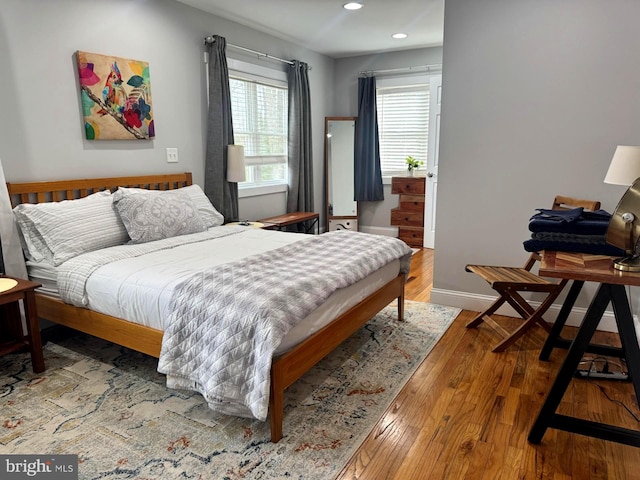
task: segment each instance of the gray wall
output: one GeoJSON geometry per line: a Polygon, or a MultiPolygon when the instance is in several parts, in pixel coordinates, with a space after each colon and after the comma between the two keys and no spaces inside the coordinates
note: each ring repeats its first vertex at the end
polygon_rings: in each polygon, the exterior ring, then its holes
{"type": "MultiPolygon", "coordinates": [[[[205,145],[206,105],[203,54],[203,38],[210,33],[225,36],[228,42],[263,51],[282,58],[295,58],[311,64],[310,81],[312,96],[312,110],[315,202],[318,211],[323,204],[324,145],[323,140],[324,117],[331,113],[334,72],[333,59],[171,0],[132,1],[128,0],[3,0],[0,12],[0,106],[0,153],[7,181],[27,181],[152,173],[193,171],[195,183],[202,184],[205,145]],[[84,137],[74,56],[78,50],[149,61],[156,137],[149,141],[86,141],[84,137]],[[179,164],[167,164],[165,157],[165,147],[178,147],[179,164]]],[[[284,194],[240,199],[240,213],[243,218],[256,218],[284,213],[284,194]]],[[[282,68],[285,64],[248,58],[228,48],[228,56],[282,68]]]]}
{"type": "MultiPolygon", "coordinates": [[[[358,74],[362,71],[392,69],[412,66],[442,63],[442,47],[429,48],[416,49],[337,59],[335,65],[335,76],[333,96],[333,116],[358,116],[358,74]]],[[[391,194],[391,184],[384,184],[384,191],[385,200],[381,202],[360,202],[360,224],[362,230],[374,233],[390,233],[395,235],[397,227],[390,227],[390,210],[398,206],[398,196],[391,194]]]]}
{"type": "Polygon", "coordinates": [[[492,291],[475,276],[464,271],[466,263],[520,265],[526,257],[521,243],[530,236],[526,225],[535,208],[548,208],[556,194],[598,199],[612,212],[626,188],[604,184],[603,180],[617,144],[640,145],[640,36],[636,25],[640,14],[640,2],[633,0],[520,0],[513,2],[498,0],[447,0],[445,20],[442,120],[433,300],[464,304],[463,299],[475,293],[487,294],[492,291]]]}
{"type": "MultiPolygon", "coordinates": [[[[3,0],[0,12],[0,61],[2,65],[0,97],[0,155],[8,181],[26,181],[184,171],[193,171],[195,183],[202,184],[205,144],[206,110],[202,38],[209,34],[220,34],[230,42],[285,58],[296,58],[311,64],[310,78],[312,103],[315,208],[324,218],[324,117],[357,115],[357,75],[360,70],[401,67],[429,63],[441,63],[442,48],[435,48],[405,51],[335,60],[232,22],[170,0],[148,0],[140,3],[127,0],[55,0],[3,0]],[[150,68],[156,138],[149,141],[86,141],[84,135],[74,59],[76,50],[80,50],[148,61],[150,68]],[[178,147],[180,163],[166,164],[165,151],[166,147],[178,147]]],[[[255,219],[285,213],[285,193],[240,198],[240,218],[255,219]]],[[[363,205],[361,224],[389,228],[389,210],[398,204],[387,185],[384,192],[387,200],[363,205]]],[[[227,56],[284,69],[284,64],[255,59],[229,47],[227,56]]]]}

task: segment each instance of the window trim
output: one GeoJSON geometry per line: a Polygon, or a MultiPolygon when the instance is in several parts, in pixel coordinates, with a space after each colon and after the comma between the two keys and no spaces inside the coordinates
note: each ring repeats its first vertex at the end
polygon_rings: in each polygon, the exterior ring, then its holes
{"type": "Polygon", "coordinates": [[[238,188],[238,194],[239,198],[245,198],[263,195],[275,194],[280,193],[285,193],[288,189],[288,185],[285,183],[274,183],[272,184],[254,185],[254,186],[242,188],[238,188]]]}

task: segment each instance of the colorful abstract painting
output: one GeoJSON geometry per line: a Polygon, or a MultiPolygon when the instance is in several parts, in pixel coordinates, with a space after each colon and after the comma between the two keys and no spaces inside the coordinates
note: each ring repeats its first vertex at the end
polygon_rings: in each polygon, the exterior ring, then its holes
{"type": "Polygon", "coordinates": [[[155,136],[152,108],[149,66],[147,62],[78,51],[77,60],[85,132],[87,140],[140,139],[148,139],[155,136]]]}

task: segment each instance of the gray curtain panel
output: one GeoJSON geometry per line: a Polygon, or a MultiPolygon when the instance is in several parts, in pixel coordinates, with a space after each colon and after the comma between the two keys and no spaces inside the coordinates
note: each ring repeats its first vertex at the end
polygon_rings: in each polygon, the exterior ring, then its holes
{"type": "Polygon", "coordinates": [[[376,82],[375,77],[364,77],[358,79],[358,118],[356,124],[354,161],[355,176],[354,181],[355,192],[354,201],[379,201],[384,200],[383,185],[381,171],[376,99],[376,82]]]}
{"type": "Polygon", "coordinates": [[[237,183],[231,183],[227,181],[227,146],[234,143],[228,69],[226,57],[226,38],[215,35],[212,42],[205,45],[209,58],[208,62],[209,84],[209,105],[207,125],[207,140],[205,164],[204,192],[219,212],[223,214],[226,222],[238,220],[238,192],[237,183]]]}
{"type": "Polygon", "coordinates": [[[314,210],[312,151],[311,114],[308,72],[308,64],[294,60],[288,71],[288,167],[289,171],[288,184],[287,212],[303,211],[310,212],[314,210]]]}

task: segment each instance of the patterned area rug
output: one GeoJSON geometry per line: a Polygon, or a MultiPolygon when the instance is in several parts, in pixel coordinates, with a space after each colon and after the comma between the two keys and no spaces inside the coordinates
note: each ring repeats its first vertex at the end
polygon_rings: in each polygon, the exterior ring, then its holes
{"type": "Polygon", "coordinates": [[[396,308],[391,304],[285,392],[284,437],[277,445],[269,442],[269,423],[215,414],[206,405],[198,393],[166,389],[164,375],[156,373],[157,359],[78,333],[62,330],[66,338],[52,338],[45,346],[46,372],[33,375],[28,354],[0,356],[0,454],[78,454],[80,479],[283,479],[332,479],[337,475],[374,426],[405,383],[458,314],[458,309],[425,303],[406,301],[406,322],[395,322],[396,308]]]}

